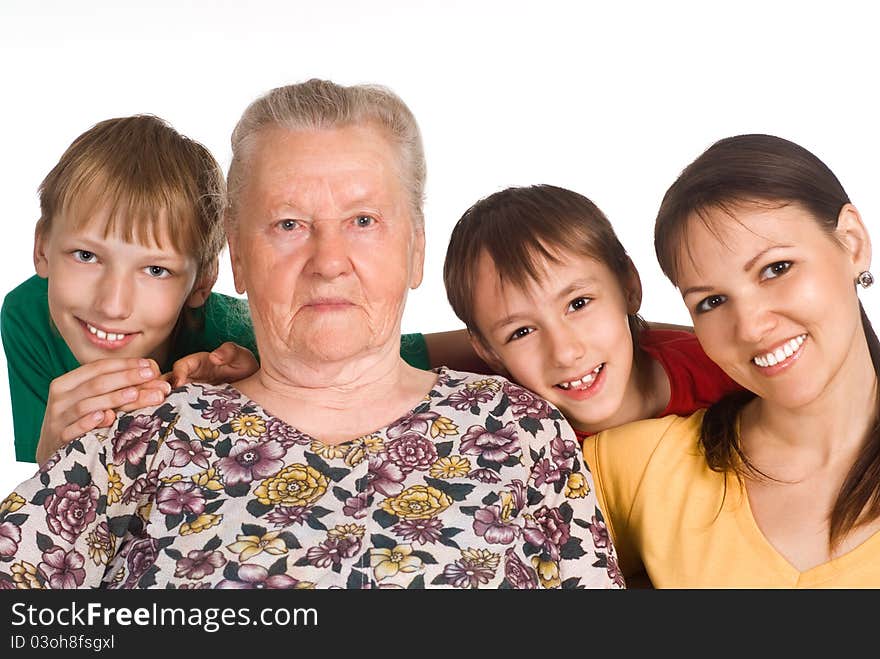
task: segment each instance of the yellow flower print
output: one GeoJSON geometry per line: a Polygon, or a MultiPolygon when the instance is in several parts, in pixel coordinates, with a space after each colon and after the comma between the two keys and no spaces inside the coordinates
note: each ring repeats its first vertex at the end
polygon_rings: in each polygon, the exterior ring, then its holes
{"type": "Polygon", "coordinates": [[[310,445],[310,450],[325,459],[337,459],[345,457],[349,449],[347,446],[333,445],[328,445],[317,440],[313,440],[310,445]]]}
{"type": "Polygon", "coordinates": [[[14,512],[18,510],[26,503],[25,499],[13,491],[0,504],[0,515],[7,512],[14,512]]]}
{"type": "Polygon", "coordinates": [[[421,485],[415,485],[408,488],[395,497],[386,498],[381,505],[385,511],[402,519],[426,519],[434,516],[445,510],[452,504],[452,500],[448,495],[433,487],[421,485]]]}
{"type": "Polygon", "coordinates": [[[44,589],[37,576],[37,568],[32,564],[25,561],[21,561],[11,566],[11,571],[12,577],[17,589],[44,589]]]}
{"type": "Polygon", "coordinates": [[[223,514],[215,514],[203,513],[191,523],[184,523],[180,526],[179,535],[186,535],[200,532],[218,525],[222,521],[223,514]]]}
{"type": "Polygon", "coordinates": [[[561,586],[561,580],[559,574],[559,566],[557,562],[552,560],[542,560],[538,554],[531,557],[531,562],[538,574],[541,585],[545,588],[556,588],[561,586]]]}
{"type": "Polygon", "coordinates": [[[453,423],[450,419],[441,416],[434,420],[431,427],[430,434],[432,438],[436,438],[440,436],[446,436],[459,434],[458,431],[458,426],[453,423]]]}
{"type": "Polygon", "coordinates": [[[469,389],[489,389],[493,391],[497,391],[500,389],[500,385],[498,381],[491,378],[486,378],[488,379],[483,379],[469,383],[465,386],[469,389]]]}
{"type": "Polygon", "coordinates": [[[362,442],[368,453],[375,454],[382,452],[385,448],[384,441],[382,438],[376,435],[370,435],[361,437],[362,442]]]}
{"type": "Polygon", "coordinates": [[[215,491],[223,490],[223,485],[217,477],[216,469],[213,467],[192,476],[191,479],[195,484],[208,490],[215,491]]]}
{"type": "Polygon", "coordinates": [[[471,469],[471,464],[468,458],[458,455],[454,455],[437,459],[431,466],[429,472],[432,477],[437,478],[454,478],[467,476],[471,469]]]}
{"type": "Polygon", "coordinates": [[[500,562],[500,554],[494,553],[486,549],[469,548],[461,551],[462,558],[470,562],[471,565],[493,569],[497,568],[500,562]]]}
{"type": "Polygon", "coordinates": [[[329,482],[325,476],[312,467],[304,464],[293,464],[286,467],[273,476],[263,480],[254,492],[257,499],[265,505],[304,506],[311,504],[318,499],[326,492],[329,482]]]}
{"type": "Polygon", "coordinates": [[[163,477],[159,480],[164,484],[169,485],[183,480],[183,476],[180,474],[176,474],[167,477],[163,477]]]}
{"type": "Polygon", "coordinates": [[[105,565],[109,562],[114,550],[114,541],[106,525],[102,524],[89,534],[86,539],[86,544],[89,556],[95,565],[105,565]]]}
{"type": "Polygon", "coordinates": [[[405,544],[396,546],[392,549],[384,548],[372,548],[370,552],[371,566],[377,581],[396,576],[399,572],[410,573],[420,570],[422,566],[422,559],[412,555],[412,545],[405,544]]]}
{"type": "Polygon", "coordinates": [[[106,468],[108,479],[107,502],[109,504],[115,503],[121,499],[123,490],[121,477],[116,471],[113,464],[108,463],[106,468]]]}
{"type": "Polygon", "coordinates": [[[345,462],[348,466],[354,467],[361,463],[366,457],[367,453],[363,445],[355,442],[344,456],[345,462]]]}
{"type": "Polygon", "coordinates": [[[365,526],[356,524],[346,524],[342,525],[337,525],[327,533],[328,538],[333,538],[340,539],[356,537],[357,538],[363,538],[365,531],[365,526]]]}
{"type": "Polygon", "coordinates": [[[152,501],[148,501],[143,504],[137,509],[137,514],[144,520],[148,520],[152,509],[153,503],[152,501]]]}
{"type": "Polygon", "coordinates": [[[367,454],[377,454],[384,450],[384,441],[379,437],[375,435],[365,435],[354,441],[345,456],[345,461],[347,465],[353,467],[358,465],[366,458],[367,454]]]}
{"type": "MultiPolygon", "coordinates": [[[[209,442],[219,438],[219,430],[207,427],[192,426],[198,438],[204,442],[209,442]]],[[[240,432],[237,429],[236,432],[240,432]]]]}
{"type": "Polygon", "coordinates": [[[516,512],[516,503],[514,495],[508,490],[504,490],[499,493],[500,513],[500,520],[503,522],[507,522],[512,519],[516,512]]]}
{"type": "Polygon", "coordinates": [[[253,415],[241,415],[232,419],[231,426],[234,431],[241,436],[247,436],[256,437],[266,432],[265,422],[260,417],[253,415]]]}
{"type": "Polygon", "coordinates": [[[591,491],[588,483],[584,475],[580,473],[574,472],[569,475],[564,491],[565,496],[569,498],[583,498],[591,491]]]}
{"type": "Polygon", "coordinates": [[[292,589],[315,589],[315,583],[307,581],[299,581],[292,589]]]}
{"type": "Polygon", "coordinates": [[[278,537],[282,531],[273,531],[260,536],[236,535],[237,542],[229,544],[226,548],[239,555],[239,561],[243,563],[255,556],[265,551],[267,553],[274,555],[279,555],[287,553],[288,549],[284,540],[278,537]]]}

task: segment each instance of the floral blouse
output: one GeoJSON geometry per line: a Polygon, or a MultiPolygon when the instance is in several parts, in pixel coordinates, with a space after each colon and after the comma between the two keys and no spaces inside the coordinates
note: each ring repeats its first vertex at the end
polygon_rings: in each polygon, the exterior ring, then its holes
{"type": "Polygon", "coordinates": [[[422,588],[621,588],[624,581],[573,432],[555,407],[504,379],[440,369],[437,383],[419,406],[387,427],[338,445],[326,445],[275,417],[233,387],[193,384],[175,389],[161,406],[119,415],[113,426],[75,439],[0,504],[0,587],[11,588],[422,588]]]}

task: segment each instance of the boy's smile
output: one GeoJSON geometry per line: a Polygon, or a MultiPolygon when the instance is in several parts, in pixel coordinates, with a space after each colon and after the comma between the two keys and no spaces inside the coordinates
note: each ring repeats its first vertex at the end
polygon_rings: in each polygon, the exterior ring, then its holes
{"type": "Polygon", "coordinates": [[[108,357],[149,357],[162,364],[167,360],[171,336],[195,283],[197,266],[195,259],[181,255],[165,239],[164,247],[128,242],[118,235],[103,236],[107,211],[100,213],[83,228],[73,230],[71,221],[63,215],[54,219],[47,235],[37,236],[34,255],[37,273],[48,280],[49,309],[53,321],[77,360],[82,364],[108,357]]]}

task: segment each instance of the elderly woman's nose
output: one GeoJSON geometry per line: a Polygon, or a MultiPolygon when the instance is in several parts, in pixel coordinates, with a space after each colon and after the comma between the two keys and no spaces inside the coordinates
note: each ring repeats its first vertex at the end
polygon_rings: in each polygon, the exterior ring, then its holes
{"type": "Polygon", "coordinates": [[[326,227],[315,228],[310,238],[311,248],[310,264],[314,273],[326,278],[333,278],[347,273],[351,268],[349,244],[342,232],[337,227],[326,227]]]}

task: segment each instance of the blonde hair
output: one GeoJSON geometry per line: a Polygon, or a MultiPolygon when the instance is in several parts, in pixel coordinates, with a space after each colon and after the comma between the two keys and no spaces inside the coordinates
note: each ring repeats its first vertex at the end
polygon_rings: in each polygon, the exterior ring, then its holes
{"type": "Polygon", "coordinates": [[[127,241],[161,244],[167,238],[178,252],[196,259],[201,274],[209,270],[222,248],[225,240],[222,213],[225,184],[221,168],[209,151],[201,144],[179,133],[161,118],[151,115],[135,115],[99,122],[74,140],[39,186],[41,214],[36,226],[36,235],[48,234],[55,218],[63,212],[76,229],[89,224],[97,212],[110,210],[104,230],[105,237],[117,232],[127,241]]]}
{"type": "Polygon", "coordinates": [[[329,129],[354,125],[373,124],[385,131],[399,154],[402,179],[409,196],[414,226],[421,227],[424,221],[423,211],[426,165],[420,130],[412,113],[402,100],[387,88],[376,85],[343,86],[326,80],[312,79],[305,82],[275,88],[251,103],[244,112],[232,134],[232,159],[228,174],[228,212],[233,222],[237,212],[237,197],[243,181],[247,148],[250,141],[262,130],[273,127],[281,127],[293,131],[329,129]]]}

